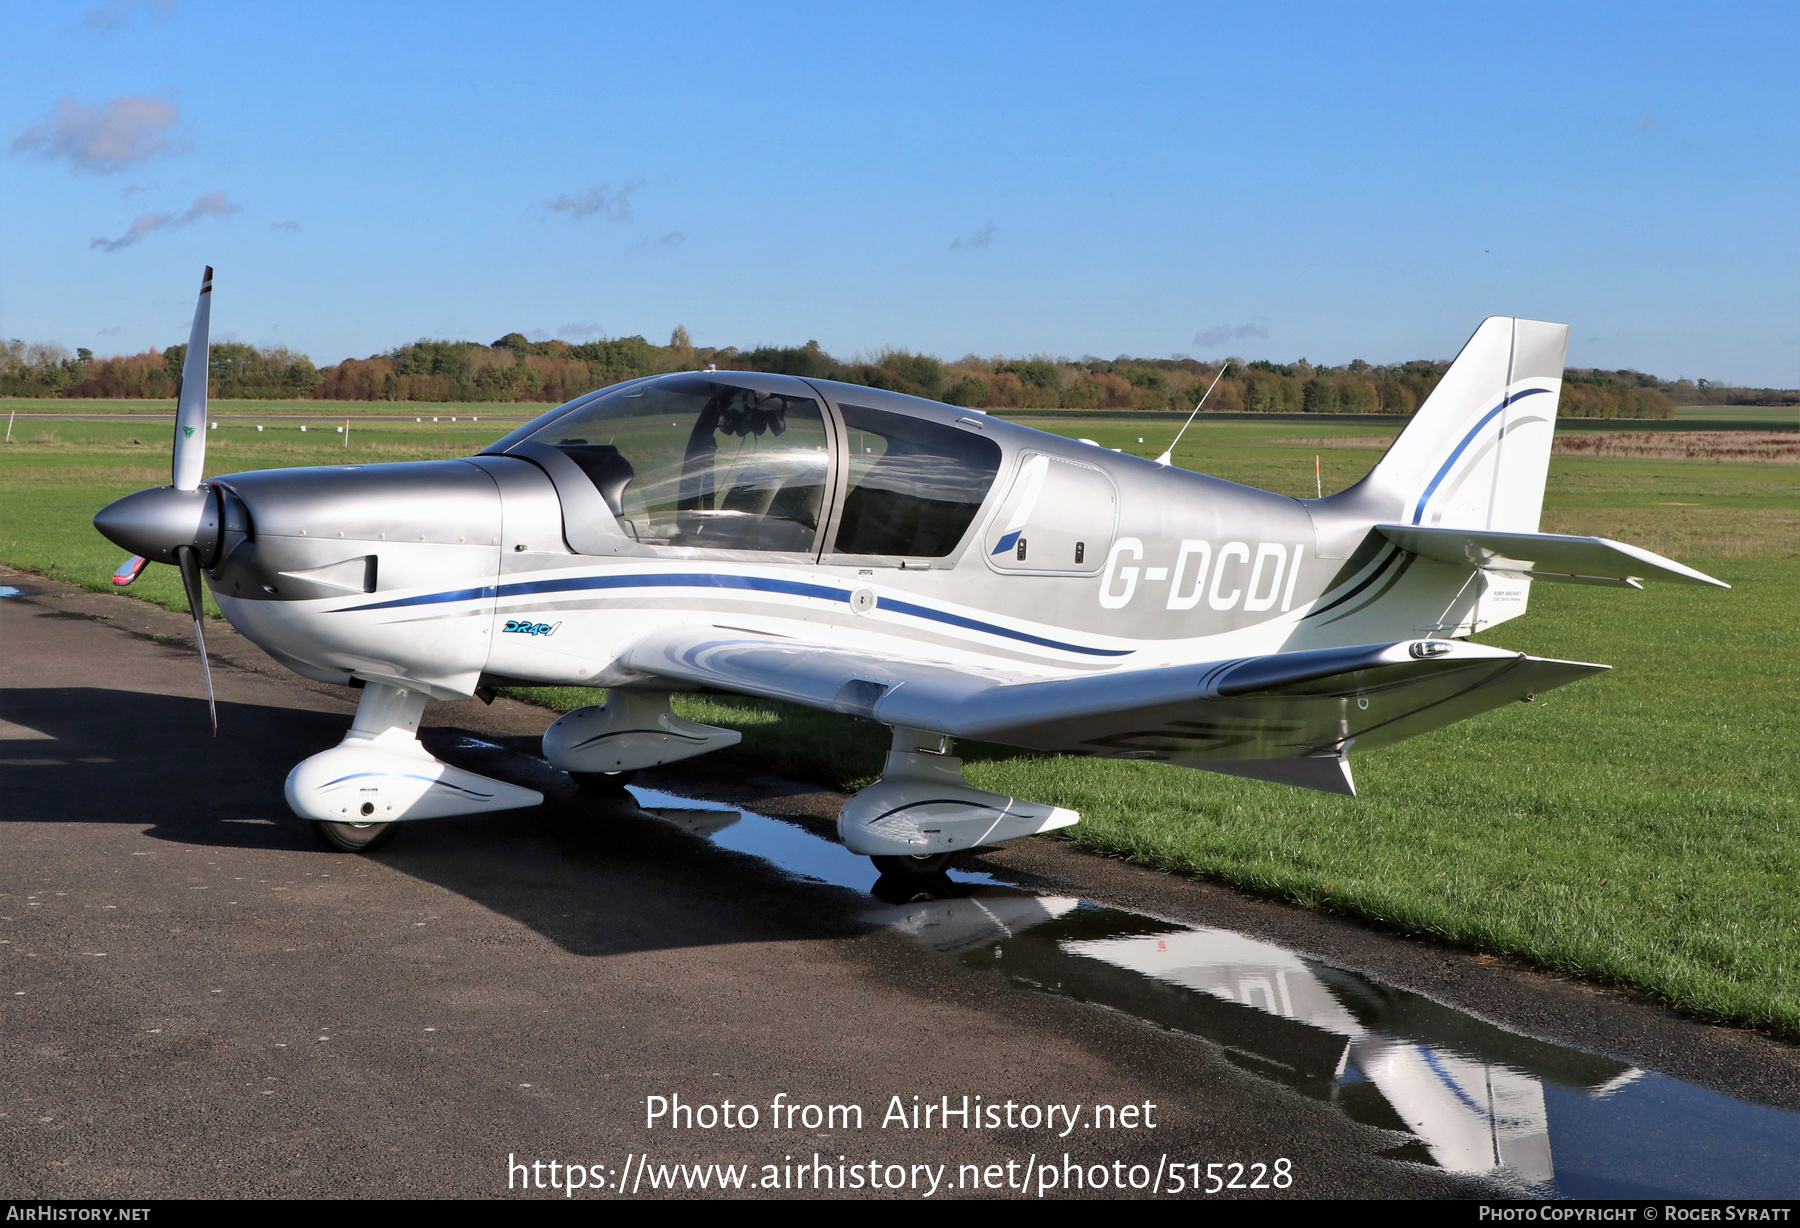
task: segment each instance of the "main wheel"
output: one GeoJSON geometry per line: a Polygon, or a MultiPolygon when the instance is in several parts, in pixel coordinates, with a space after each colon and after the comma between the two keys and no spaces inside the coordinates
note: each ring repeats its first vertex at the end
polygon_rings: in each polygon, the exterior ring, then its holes
{"type": "Polygon", "coordinates": [[[869,859],[881,874],[910,875],[934,875],[941,874],[950,868],[956,854],[949,852],[926,855],[893,855],[873,856],[869,859]]]}
{"type": "Polygon", "coordinates": [[[570,778],[582,792],[602,794],[622,791],[634,778],[637,773],[633,769],[620,771],[595,773],[579,772],[569,772],[570,778]]]}
{"type": "Polygon", "coordinates": [[[870,888],[870,894],[886,903],[902,905],[952,899],[968,893],[966,886],[956,883],[945,874],[921,874],[908,872],[897,874],[883,874],[870,888]]]}
{"type": "Polygon", "coordinates": [[[339,851],[355,853],[373,852],[389,843],[397,834],[400,826],[398,822],[370,823],[315,821],[314,828],[321,839],[329,846],[339,851]]]}

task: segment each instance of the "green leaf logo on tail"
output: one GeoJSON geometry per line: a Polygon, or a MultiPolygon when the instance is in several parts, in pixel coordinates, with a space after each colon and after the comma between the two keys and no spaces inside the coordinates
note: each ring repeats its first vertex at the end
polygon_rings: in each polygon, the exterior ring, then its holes
{"type": "Polygon", "coordinates": [[[190,438],[194,432],[194,427],[189,426],[183,428],[184,436],[190,438]]]}

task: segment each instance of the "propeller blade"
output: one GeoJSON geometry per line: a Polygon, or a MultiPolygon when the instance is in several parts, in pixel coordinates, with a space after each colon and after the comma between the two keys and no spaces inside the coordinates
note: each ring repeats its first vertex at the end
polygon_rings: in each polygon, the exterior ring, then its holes
{"type": "Polygon", "coordinates": [[[133,554],[112,573],[111,582],[114,586],[123,587],[129,585],[137,579],[148,562],[143,556],[133,554]]]}
{"type": "Polygon", "coordinates": [[[198,298],[179,385],[172,465],[172,485],[179,490],[191,491],[198,487],[204,471],[207,427],[207,392],[209,357],[209,331],[213,268],[207,265],[198,298]]]}
{"type": "Polygon", "coordinates": [[[196,640],[205,679],[212,722],[213,736],[217,737],[218,727],[216,703],[203,631],[204,611],[200,566],[195,548],[183,545],[175,549],[188,602],[194,621],[196,640]]]}

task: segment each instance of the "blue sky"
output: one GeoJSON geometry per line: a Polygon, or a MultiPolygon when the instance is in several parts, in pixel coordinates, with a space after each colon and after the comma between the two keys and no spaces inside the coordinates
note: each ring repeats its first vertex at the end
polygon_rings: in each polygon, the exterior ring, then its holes
{"type": "Polygon", "coordinates": [[[326,363],[429,336],[490,341],[510,330],[573,339],[639,333],[661,342],[679,322],[703,345],[818,342],[840,356],[892,345],[931,353],[1188,354],[1342,362],[1450,356],[1486,314],[1519,314],[1573,323],[1571,363],[1789,387],[1800,385],[1800,8],[1790,5],[906,5],[288,4],[91,0],[8,7],[0,75],[0,334],[122,353],[183,339],[201,265],[218,267],[214,336],[291,345],[326,363]]]}

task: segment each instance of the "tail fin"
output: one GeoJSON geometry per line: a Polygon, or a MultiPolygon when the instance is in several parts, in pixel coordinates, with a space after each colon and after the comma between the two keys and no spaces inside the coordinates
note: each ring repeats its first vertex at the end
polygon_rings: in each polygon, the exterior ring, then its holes
{"type": "Polygon", "coordinates": [[[1367,479],[1356,488],[1357,502],[1371,511],[1393,515],[1398,524],[1533,533],[1538,531],[1567,344],[1568,325],[1507,317],[1490,317],[1477,329],[1430,396],[1367,479]]]}

